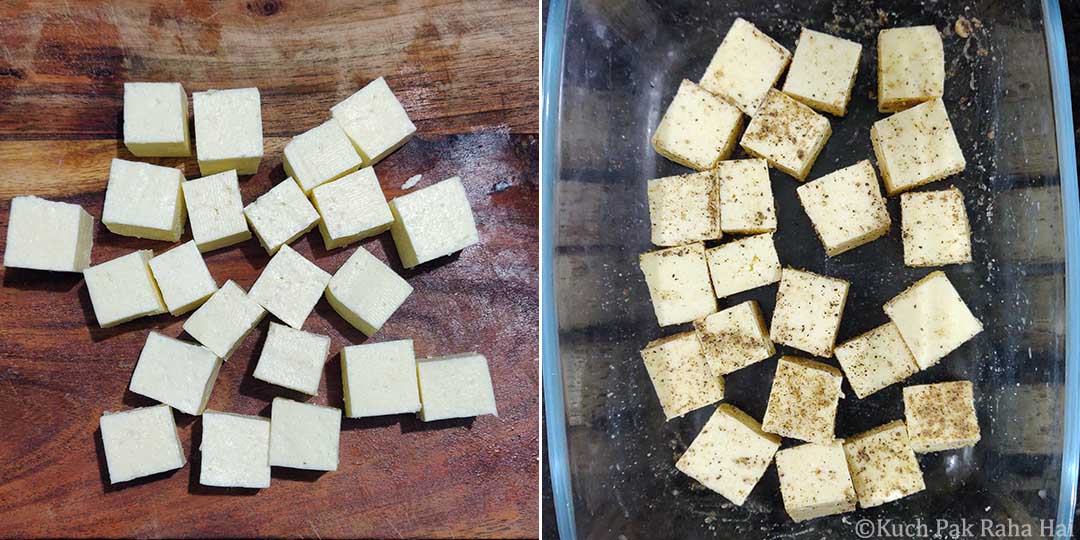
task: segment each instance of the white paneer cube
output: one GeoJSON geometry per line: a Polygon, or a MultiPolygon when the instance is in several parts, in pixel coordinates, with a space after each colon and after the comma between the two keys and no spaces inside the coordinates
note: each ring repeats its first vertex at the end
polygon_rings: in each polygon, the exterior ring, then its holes
{"type": "Polygon", "coordinates": [[[287,178],[266,192],[244,208],[243,213],[260,243],[271,256],[283,245],[289,244],[312,229],[320,220],[319,214],[294,180],[287,178]]]}
{"type": "Polygon", "coordinates": [[[165,313],[167,309],[157,285],[151,274],[149,260],[154,256],[151,250],[140,250],[85,269],[83,273],[97,323],[103,328],[111,327],[140,317],[165,313]]]}
{"type": "Polygon", "coordinates": [[[329,281],[325,291],[326,297],[332,308],[348,322],[367,336],[373,335],[404,302],[413,291],[413,287],[384,263],[362,247],[358,247],[350,257],[338,270],[329,281]]]}
{"type": "Polygon", "coordinates": [[[181,412],[198,416],[205,408],[210,396],[222,362],[213,352],[202,346],[185,342],[151,331],[148,336],[138,360],[129,385],[131,391],[166,404],[181,412]]]}
{"type": "Polygon", "coordinates": [[[756,234],[776,231],[777,223],[773,194],[766,161],[759,159],[722,161],[717,164],[716,173],[720,187],[720,206],[721,228],[724,233],[741,234],[756,234]]]}
{"type": "Polygon", "coordinates": [[[188,121],[189,108],[187,94],[180,83],[145,82],[124,83],[123,124],[124,144],[133,155],[143,157],[157,156],[184,157],[191,155],[191,148],[188,121]]]}
{"type": "Polygon", "coordinates": [[[693,330],[661,338],[648,343],[640,353],[660,402],[667,420],[678,417],[721,400],[724,393],[724,385],[722,377],[715,374],[705,357],[700,343],[693,330]]]}
{"type": "Polygon", "coordinates": [[[696,173],[648,180],[647,192],[651,227],[651,239],[653,244],[660,246],[675,246],[708,240],[718,239],[722,236],[721,225],[720,188],[715,171],[706,171],[696,173]]]}
{"type": "Polygon", "coordinates": [[[404,268],[411,268],[432,260],[452,254],[479,242],[479,238],[472,210],[463,185],[459,177],[453,177],[432,185],[396,198],[389,203],[394,219],[390,230],[404,268]]]}
{"type": "Polygon", "coordinates": [[[269,465],[308,470],[331,471],[337,470],[339,461],[339,448],[341,417],[340,409],[295,401],[278,397],[272,401],[269,455],[269,465]]]}
{"type": "Polygon", "coordinates": [[[202,416],[202,438],[199,448],[201,455],[201,467],[199,473],[199,483],[206,486],[250,488],[265,488],[270,486],[271,472],[269,461],[270,420],[266,418],[206,410],[202,416]]]}
{"type": "Polygon", "coordinates": [[[287,245],[283,245],[267,265],[248,293],[248,297],[256,302],[276,317],[293,328],[300,329],[322,295],[332,276],[287,245]]]}
{"type": "Polygon", "coordinates": [[[419,412],[421,408],[416,360],[412,340],[393,341],[350,346],[343,348],[341,352],[341,369],[346,417],[355,418],[419,412]]]}
{"type": "Polygon", "coordinates": [[[841,385],[844,376],[839,370],[823,363],[797,357],[783,356],[778,362],[762,424],[764,431],[809,442],[825,444],[834,439],[836,411],[842,394],[841,385]]]}
{"type": "Polygon", "coordinates": [[[244,216],[243,207],[236,170],[230,170],[190,181],[183,182],[183,195],[190,219],[193,238],[202,253],[229,246],[249,239],[251,234],[244,216]]]}
{"type": "Polygon", "coordinates": [[[780,445],[780,438],[762,431],[759,422],[730,404],[721,404],[676,463],[677,469],[738,506],[742,506],[753,488],[764,474],[780,445]]]}
{"type": "Polygon", "coordinates": [[[933,26],[919,26],[915,27],[891,28],[880,30],[878,37],[878,85],[877,89],[878,111],[883,112],[896,112],[929,100],[942,97],[944,88],[945,70],[943,43],[937,28],[933,26]]]}
{"type": "Polygon", "coordinates": [[[116,412],[104,412],[100,419],[100,429],[110,484],[115,484],[183,467],[186,461],[171,409],[165,404],[116,412]]]}
{"type": "Polygon", "coordinates": [[[925,489],[922,472],[909,442],[905,426],[902,421],[894,421],[845,440],[843,444],[859,505],[863,508],[870,508],[905,497],[925,489]]]}
{"type": "Polygon", "coordinates": [[[705,250],[702,242],[643,253],[639,257],[639,263],[649,290],[652,303],[659,325],[664,326],[686,323],[717,311],[716,297],[713,291],[705,256],[705,250]]]}
{"type": "Polygon", "coordinates": [[[775,352],[773,344],[769,339],[766,325],[760,309],[755,301],[750,300],[694,321],[695,330],[699,339],[706,360],[716,375],[725,375],[771,357],[775,352]]]}
{"type": "Polygon", "coordinates": [[[394,221],[394,217],[386,200],[373,167],[367,167],[332,182],[319,186],[312,191],[312,199],[322,218],[319,228],[327,250],[342,247],[357,241],[389,230],[394,221]]]}
{"type": "Polygon", "coordinates": [[[266,312],[259,304],[249,298],[246,292],[232,280],[228,280],[201,306],[184,322],[183,328],[186,332],[223,360],[227,360],[243,340],[261,320],[266,312]]]}
{"type": "Polygon", "coordinates": [[[148,263],[169,312],[176,317],[198,307],[216,291],[218,287],[194,241],[190,241],[150,259],[148,263]]]}
{"type": "Polygon", "coordinates": [[[837,440],[826,443],[809,443],[777,452],[776,459],[781,493],[785,510],[794,521],[799,522],[822,516],[838,514],[855,510],[857,498],[843,448],[843,441],[837,440]]]}
{"type": "Polygon", "coordinates": [[[657,153],[675,162],[700,171],[712,169],[718,161],[726,159],[734,149],[738,134],[743,125],[743,114],[734,104],[702,88],[688,80],[683,80],[676,94],[661,120],[651,140],[651,144],[657,153]]]}
{"type": "Polygon", "coordinates": [[[786,345],[823,357],[832,357],[833,348],[850,286],[847,281],[789,268],[783,268],[769,335],[773,342],[786,345]]]}
{"type": "Polygon", "coordinates": [[[310,193],[312,189],[358,169],[363,161],[338,123],[330,120],[293,138],[284,148],[284,168],[287,174],[295,180],[305,193],[310,193]]]}
{"type": "Polygon", "coordinates": [[[365,166],[373,165],[400,147],[412,137],[416,130],[406,111],[390,89],[383,77],[379,77],[340,103],[331,108],[332,117],[344,130],[363,159],[365,166]]]}
{"type": "Polygon", "coordinates": [[[903,380],[920,370],[895,324],[889,322],[836,346],[834,353],[856,395],[862,399],[888,386],[903,380]]]}
{"type": "Polygon", "coordinates": [[[207,176],[233,169],[239,174],[250,175],[256,173],[263,154],[263,136],[260,94],[258,88],[243,88],[239,89],[213,90],[193,93],[193,103],[197,156],[201,174],[207,176]]]}
{"type": "Polygon", "coordinates": [[[4,267],[69,272],[81,272],[89,266],[93,240],[94,218],[79,205],[51,201],[32,196],[19,196],[11,200],[3,263],[4,267]]]}
{"type": "Polygon", "coordinates": [[[903,391],[906,424],[911,447],[915,452],[922,453],[935,452],[973,446],[980,440],[980,430],[974,405],[973,386],[970,381],[956,381],[905,387],[903,391]]]}
{"type": "Polygon", "coordinates": [[[464,353],[450,356],[418,359],[416,365],[421,404],[419,416],[422,421],[431,421],[487,415],[498,415],[495,397],[487,359],[478,353],[464,353]]]}
{"type": "Polygon", "coordinates": [[[741,18],[737,18],[715,53],[700,82],[704,89],[728,99],[746,114],[754,116],[769,90],[776,84],[791,58],[791,52],[760,31],[752,24],[741,18]]]}
{"type": "Polygon", "coordinates": [[[271,322],[264,345],[253,374],[253,378],[310,395],[317,395],[325,363],[329,353],[330,341],[329,336],[309,333],[271,322]]]}
{"type": "Polygon", "coordinates": [[[884,311],[896,326],[920,368],[926,369],[934,365],[951,352],[981,332],[983,328],[982,323],[975,318],[951,283],[943,272],[935,271],[918,281],[884,305],[884,311]]]}
{"type": "Polygon", "coordinates": [[[887,194],[891,196],[963,171],[967,164],[954,132],[945,107],[941,99],[935,99],[873,123],[870,133],[874,151],[884,182],[887,194]]]}
{"type": "Polygon", "coordinates": [[[796,191],[818,237],[822,243],[828,256],[835,256],[872,241],[888,233],[890,226],[890,217],[872,165],[867,159],[854,165],[846,167],[798,187],[796,191]]]}
{"type": "Polygon", "coordinates": [[[777,282],[781,279],[781,267],[775,247],[772,233],[746,237],[711,248],[706,251],[707,263],[712,284],[716,297],[721,298],[777,282]]]}
{"type": "Polygon", "coordinates": [[[111,164],[101,222],[112,232],[119,235],[173,242],[177,241],[183,233],[186,215],[183,195],[180,190],[185,178],[179,169],[113,158],[111,164]]]}
{"type": "Polygon", "coordinates": [[[972,262],[971,231],[962,193],[956,187],[947,190],[936,191],[911,192],[902,194],[900,204],[901,208],[902,236],[905,265],[916,267],[937,266],[972,262]]]}
{"type": "Polygon", "coordinates": [[[807,177],[814,162],[831,134],[831,127],[827,118],[817,113],[813,109],[774,89],[770,89],[764,101],[752,118],[740,141],[742,148],[752,156],[765,159],[769,165],[802,181],[807,177]]]}
{"type": "Polygon", "coordinates": [[[858,69],[862,46],[857,43],[803,27],[801,31],[791,65],[783,87],[783,92],[815,109],[838,116],[845,115],[858,69]]]}

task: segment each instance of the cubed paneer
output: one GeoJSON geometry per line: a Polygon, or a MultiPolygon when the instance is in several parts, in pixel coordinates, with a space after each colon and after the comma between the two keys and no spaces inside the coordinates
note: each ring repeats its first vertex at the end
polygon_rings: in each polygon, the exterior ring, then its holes
{"type": "Polygon", "coordinates": [[[294,180],[287,178],[263,194],[244,208],[243,212],[260,243],[271,256],[283,245],[289,244],[312,229],[320,220],[319,214],[294,180]]]}
{"type": "Polygon", "coordinates": [[[383,77],[379,77],[343,101],[331,108],[332,117],[344,130],[354,146],[363,159],[364,166],[373,165],[401,146],[411,138],[416,130],[407,113],[386,82],[383,77]]]}
{"type": "Polygon", "coordinates": [[[326,297],[332,308],[348,322],[367,336],[374,335],[413,291],[413,287],[384,263],[362,247],[358,247],[355,251],[330,279],[325,290],[326,297]]]}
{"type": "Polygon", "coordinates": [[[104,412],[100,419],[100,430],[110,484],[115,484],[183,467],[186,461],[171,409],[166,405],[158,405],[115,412],[104,412]]]}
{"type": "Polygon", "coordinates": [[[766,161],[758,159],[722,161],[718,163],[716,173],[720,187],[720,206],[721,228],[724,233],[741,234],[756,234],[775,231],[777,226],[773,195],[766,161]]]}
{"type": "Polygon", "coordinates": [[[470,204],[460,177],[453,177],[440,182],[396,198],[389,203],[394,220],[390,230],[404,268],[411,268],[432,260],[452,254],[479,242],[479,236],[470,204]]]}
{"type": "Polygon", "coordinates": [[[835,419],[839,401],[842,396],[841,384],[843,379],[842,373],[837,369],[822,363],[798,357],[784,356],[778,362],[762,424],[765,431],[779,435],[805,441],[826,444],[834,439],[835,419]]]}
{"type": "Polygon", "coordinates": [[[716,375],[725,375],[771,357],[775,352],[773,344],[770,340],[761,310],[755,301],[750,300],[694,321],[694,326],[707,362],[716,375]]]}
{"type": "Polygon", "coordinates": [[[355,418],[419,412],[421,407],[417,374],[417,366],[412,339],[348,346],[341,350],[342,382],[346,417],[355,418]]]}
{"type": "Polygon", "coordinates": [[[699,171],[712,169],[718,161],[726,159],[733,150],[743,123],[742,113],[734,104],[702,88],[688,80],[683,80],[675,96],[661,120],[651,140],[652,145],[656,152],[673,161],[699,171]]]}
{"type": "Polygon", "coordinates": [[[756,420],[732,405],[724,404],[718,406],[708,421],[676,463],[677,469],[737,505],[742,506],[753,488],[764,474],[781,442],[779,437],[762,431],[761,426],[756,420]]]}
{"type": "Polygon", "coordinates": [[[778,282],[781,276],[781,267],[775,247],[772,233],[745,237],[708,249],[706,253],[707,263],[712,284],[716,297],[721,298],[763,286],[778,282]]]}
{"type": "Polygon", "coordinates": [[[51,201],[32,196],[19,196],[11,200],[3,263],[4,267],[69,272],[81,272],[89,266],[93,240],[94,218],[79,205],[51,201]]]}
{"type": "Polygon", "coordinates": [[[149,266],[170,314],[179,316],[198,307],[216,291],[218,287],[194,241],[189,241],[149,260],[149,266]]]}
{"type": "Polygon", "coordinates": [[[944,88],[945,72],[943,43],[937,28],[933,26],[919,26],[915,27],[891,28],[880,30],[878,37],[878,111],[883,112],[901,111],[919,103],[942,97],[944,88]]]}
{"type": "Polygon", "coordinates": [[[651,341],[640,353],[667,419],[680,417],[692,411],[720,401],[723,397],[724,389],[723,379],[714,373],[705,357],[700,341],[693,331],[689,331],[651,341]]]}
{"type": "Polygon", "coordinates": [[[868,396],[890,385],[901,381],[917,372],[919,368],[895,324],[889,322],[836,346],[834,352],[854,392],[860,399],[868,396]]]}
{"type": "Polygon", "coordinates": [[[101,222],[112,232],[119,235],[173,242],[177,241],[183,233],[186,215],[183,195],[180,190],[185,178],[179,169],[113,158],[111,164],[101,222]]]}
{"type": "Polygon", "coordinates": [[[213,90],[192,93],[196,142],[196,152],[201,174],[207,176],[233,169],[239,174],[250,175],[256,173],[263,154],[263,136],[260,94],[258,88],[243,88],[239,89],[213,90]]]}
{"type": "Polygon", "coordinates": [[[189,108],[187,94],[180,83],[153,82],[124,83],[123,121],[124,144],[133,155],[143,157],[157,156],[184,157],[191,155],[191,148],[188,124],[188,114],[189,108]]]}
{"type": "Polygon", "coordinates": [[[276,317],[293,328],[300,329],[322,295],[332,276],[287,245],[283,245],[270,261],[249,291],[248,296],[276,317]]]}
{"type": "Polygon", "coordinates": [[[838,116],[845,115],[858,69],[862,46],[857,43],[803,27],[801,31],[791,65],[783,87],[783,92],[815,109],[838,116]]]}
{"type": "Polygon", "coordinates": [[[884,182],[887,194],[891,196],[963,171],[967,165],[945,108],[941,99],[935,99],[875,122],[872,127],[870,133],[874,151],[884,182]]]}
{"type": "Polygon", "coordinates": [[[295,180],[305,193],[310,193],[314,188],[357,170],[363,161],[350,142],[345,132],[336,121],[330,120],[318,126],[296,136],[285,146],[283,164],[286,173],[295,180]]]}
{"type": "Polygon", "coordinates": [[[802,206],[809,217],[813,227],[828,256],[835,256],[876,239],[888,233],[890,226],[890,217],[872,165],[867,159],[856,164],[841,169],[798,187],[796,191],[802,206]]]}
{"type": "Polygon", "coordinates": [[[308,470],[333,471],[338,469],[341,414],[340,409],[307,403],[302,403],[279,397],[272,401],[269,453],[269,465],[308,470]]]}
{"type": "Polygon", "coordinates": [[[909,442],[906,427],[902,421],[894,421],[845,440],[844,449],[859,505],[863,508],[870,508],[905,497],[926,489],[918,462],[909,442]]]}
{"type": "Polygon", "coordinates": [[[947,277],[943,272],[935,271],[918,281],[884,305],[884,311],[897,327],[920,369],[926,369],[934,365],[952,351],[982,331],[982,323],[976,319],[947,277]]]}
{"type": "Polygon", "coordinates": [[[199,473],[199,483],[205,486],[251,488],[265,488],[270,486],[271,472],[269,461],[270,420],[262,417],[227,413],[208,410],[202,415],[202,437],[199,448],[201,455],[201,467],[199,473]]]}
{"type": "Polygon", "coordinates": [[[794,521],[799,522],[818,517],[855,511],[857,499],[843,448],[843,440],[835,440],[827,443],[809,443],[776,452],[776,460],[781,492],[785,510],[794,521]]]}
{"type": "Polygon", "coordinates": [[[847,281],[790,268],[783,268],[771,324],[770,336],[773,342],[786,345],[823,357],[831,357],[850,285],[847,281]]]}
{"type": "Polygon", "coordinates": [[[791,58],[792,53],[742,18],[737,17],[715,53],[700,82],[702,88],[729,100],[745,113],[752,116],[756,113],[766,94],[776,84],[791,58]]]}
{"type": "Polygon", "coordinates": [[[831,134],[831,127],[827,118],[817,113],[813,109],[774,89],[770,89],[764,101],[757,112],[752,118],[740,142],[743,149],[752,156],[765,159],[769,165],[802,181],[806,178],[815,160],[831,134]]]}
{"type": "Polygon", "coordinates": [[[157,400],[187,414],[198,415],[202,413],[209,399],[221,365],[221,359],[208,349],[197,344],[189,343],[151,331],[148,335],[132,375],[129,388],[133,392],[157,400]]]}
{"type": "Polygon", "coordinates": [[[329,354],[330,340],[329,336],[309,333],[271,322],[262,351],[252,377],[256,379],[310,395],[317,395],[324,365],[329,354]]]}
{"type": "Polygon", "coordinates": [[[946,190],[902,193],[900,204],[901,208],[902,236],[905,264],[914,267],[937,266],[972,262],[971,232],[962,194],[956,187],[946,190]]]}
{"type": "Polygon", "coordinates": [[[202,253],[229,246],[250,239],[251,233],[244,215],[236,170],[229,170],[224,172],[184,182],[183,187],[183,194],[191,225],[193,238],[202,253]]]}
{"type": "Polygon", "coordinates": [[[312,191],[312,199],[322,218],[319,228],[327,250],[342,247],[357,241],[389,230],[394,220],[393,215],[383,193],[373,167],[367,167],[332,182],[319,186],[312,191]]]}
{"type": "Polygon", "coordinates": [[[973,446],[980,440],[980,430],[974,405],[973,386],[970,381],[957,381],[905,387],[903,391],[906,424],[911,447],[915,452],[927,453],[973,446]]]}
{"type": "Polygon", "coordinates": [[[184,322],[183,329],[190,335],[221,358],[227,360],[243,340],[262,319],[266,312],[259,304],[249,298],[246,292],[233,281],[228,280],[201,306],[184,322]]]}
{"type": "Polygon", "coordinates": [[[96,319],[102,328],[111,327],[140,317],[165,313],[167,309],[157,285],[151,274],[149,263],[154,253],[149,250],[140,250],[85,269],[83,274],[96,319]]]}
{"type": "Polygon", "coordinates": [[[703,243],[697,243],[643,253],[639,257],[639,263],[647,284],[655,313],[660,326],[667,326],[689,322],[717,311],[716,297],[713,292],[703,243]]]}
{"type": "Polygon", "coordinates": [[[421,405],[419,416],[422,421],[431,421],[487,415],[498,415],[494,392],[487,359],[483,355],[476,353],[464,353],[448,356],[419,359],[416,364],[417,375],[421,405]]]}
{"type": "Polygon", "coordinates": [[[647,191],[651,229],[651,239],[653,244],[660,246],[675,246],[708,240],[718,239],[722,236],[721,227],[720,190],[715,170],[648,180],[647,191]]]}

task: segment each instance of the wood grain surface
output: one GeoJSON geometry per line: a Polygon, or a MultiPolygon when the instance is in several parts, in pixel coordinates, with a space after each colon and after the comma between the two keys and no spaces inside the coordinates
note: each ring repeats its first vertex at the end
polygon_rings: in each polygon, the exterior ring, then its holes
{"type": "MultiPolygon", "coordinates": [[[[2,1],[0,13],[0,242],[5,238],[10,197],[26,193],[80,204],[96,218],[94,265],[139,248],[163,251],[173,244],[115,236],[99,224],[109,163],[114,156],[132,159],[119,141],[123,81],[180,81],[188,91],[256,85],[261,90],[266,153],[258,174],[240,180],[245,205],[284,178],[280,151],[289,138],[324,121],[331,106],[378,76],[385,76],[418,127],[416,138],[375,167],[388,199],[402,194],[401,184],[413,174],[424,174],[419,188],[455,174],[463,177],[482,242],[446,259],[403,271],[388,233],[360,243],[409,279],[416,292],[371,341],[413,338],[419,356],[478,350],[489,358],[500,416],[426,423],[407,415],[343,421],[340,470],[319,475],[275,468],[271,488],[256,491],[207,488],[198,484],[200,425],[198,418],[176,413],[188,465],[180,470],[117,486],[108,485],[97,421],[102,411],[153,404],[125,389],[149,329],[180,337],[183,319],[162,315],[104,329],[97,327],[81,275],[3,269],[0,293],[0,537],[99,537],[524,538],[538,536],[537,77],[537,8],[534,2],[484,1],[344,2],[234,1],[80,2],[2,1]]],[[[212,409],[267,416],[273,396],[306,397],[253,379],[252,372],[269,323],[264,320],[223,367],[210,400],[212,409]]],[[[366,340],[321,300],[303,329],[332,336],[331,356],[315,403],[343,406],[338,351],[366,340]]],[[[255,239],[205,256],[218,283],[230,278],[249,288],[269,259],[255,239]]],[[[292,245],[330,273],[341,265],[356,246],[327,252],[316,230],[292,245]]],[[[150,159],[182,168],[189,179],[199,175],[193,159],[150,159]]]]}

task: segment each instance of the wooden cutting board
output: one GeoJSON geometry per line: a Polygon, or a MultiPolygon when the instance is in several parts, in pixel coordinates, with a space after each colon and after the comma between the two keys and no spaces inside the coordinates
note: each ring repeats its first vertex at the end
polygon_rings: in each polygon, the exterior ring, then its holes
{"type": "MultiPolygon", "coordinates": [[[[372,341],[413,338],[418,355],[438,355],[476,350],[488,356],[500,415],[425,424],[407,415],[342,422],[340,470],[318,475],[276,468],[271,487],[260,491],[213,489],[198,485],[200,423],[198,418],[176,413],[188,465],[177,471],[118,486],[108,485],[98,423],[101,412],[153,404],[125,389],[148,331],[180,337],[183,318],[161,315],[102,330],[96,324],[81,275],[0,268],[0,537],[183,537],[444,538],[537,536],[538,402],[537,4],[494,0],[385,2],[195,1],[120,2],[43,0],[0,2],[0,242],[5,238],[11,196],[29,194],[80,204],[96,218],[94,265],[136,249],[166,250],[171,244],[112,235],[99,223],[111,157],[134,159],[119,142],[124,81],[181,81],[188,92],[255,85],[261,93],[266,153],[258,174],[240,180],[245,205],[284,178],[280,152],[289,138],[326,120],[330,107],[378,76],[385,76],[419,129],[413,141],[375,167],[388,199],[401,195],[404,180],[423,173],[422,187],[455,174],[463,177],[482,240],[457,256],[403,271],[388,233],[360,243],[405,276],[416,291],[372,341]]],[[[268,316],[223,367],[210,400],[211,409],[267,416],[273,396],[304,397],[253,379],[252,372],[266,332],[268,316]]],[[[342,407],[339,350],[366,341],[322,300],[303,328],[332,336],[332,348],[316,403],[342,407]]],[[[230,278],[249,288],[269,258],[253,240],[207,254],[206,261],[219,284],[230,278]]],[[[356,247],[327,252],[315,230],[292,246],[332,273],[356,247]]],[[[199,176],[193,159],[148,160],[183,168],[188,179],[199,176]]]]}

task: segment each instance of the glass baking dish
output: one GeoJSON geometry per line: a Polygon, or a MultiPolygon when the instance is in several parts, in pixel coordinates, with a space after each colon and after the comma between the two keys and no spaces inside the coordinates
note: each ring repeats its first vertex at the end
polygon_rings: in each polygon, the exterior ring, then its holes
{"type": "MultiPolygon", "coordinates": [[[[711,1],[554,0],[550,6],[543,65],[543,356],[548,455],[560,538],[865,538],[889,533],[1064,536],[1071,532],[1075,504],[1078,431],[1077,375],[1080,371],[1078,195],[1064,44],[1057,0],[978,1],[971,3],[884,1],[711,1]],[[689,171],[655,154],[648,140],[682,78],[698,80],[734,18],[743,16],[793,51],[801,25],[857,41],[864,47],[848,115],[831,120],[834,133],[810,173],[811,179],[873,155],[867,130],[878,117],[875,100],[876,34],[882,27],[933,24],[943,31],[948,75],[944,100],[969,164],[963,173],[927,187],[934,190],[956,185],[964,192],[973,231],[974,263],[943,268],[986,329],[935,367],[859,401],[847,385],[837,421],[838,438],[903,417],[902,386],[963,378],[973,380],[983,438],[975,447],[918,456],[928,488],[923,492],[876,508],[794,524],[783,511],[774,464],[740,508],[679,473],[673,465],[713,411],[711,406],[666,423],[638,352],[649,341],[690,327],[658,328],[637,262],[638,253],[651,249],[645,180],[689,171]]],[[[886,237],[835,258],[826,257],[795,197],[795,179],[770,169],[780,223],[776,239],[782,263],[851,280],[852,287],[839,335],[841,341],[885,322],[882,303],[931,270],[902,265],[897,198],[888,199],[894,227],[886,237]]],[[[729,375],[725,399],[761,419],[776,358],[729,375]]],[[[771,318],[776,285],[721,300],[722,308],[753,298],[771,318]]]]}

